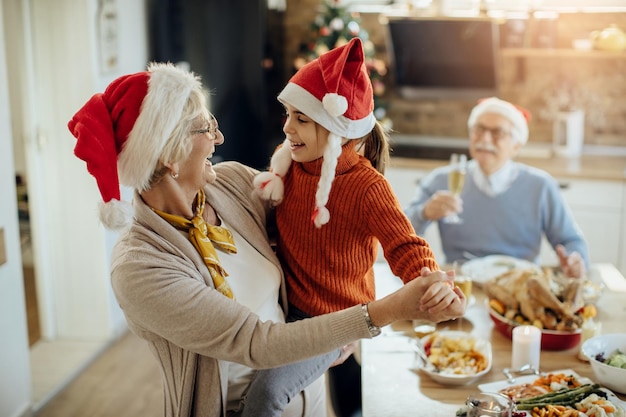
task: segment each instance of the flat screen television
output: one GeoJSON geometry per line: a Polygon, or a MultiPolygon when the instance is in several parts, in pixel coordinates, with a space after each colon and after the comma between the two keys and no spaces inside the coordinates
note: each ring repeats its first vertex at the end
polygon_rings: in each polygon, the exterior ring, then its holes
{"type": "Polygon", "coordinates": [[[387,16],[388,36],[388,48],[394,82],[400,96],[409,99],[451,98],[474,99],[497,95],[498,91],[499,36],[498,23],[488,18],[393,17],[387,16]]]}

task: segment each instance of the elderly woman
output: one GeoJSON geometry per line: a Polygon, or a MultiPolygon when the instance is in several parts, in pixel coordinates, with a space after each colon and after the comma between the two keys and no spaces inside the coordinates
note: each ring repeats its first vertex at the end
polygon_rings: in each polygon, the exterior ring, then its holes
{"type": "Polygon", "coordinates": [[[470,257],[481,257],[494,254],[503,254],[534,262],[538,261],[542,239],[544,235],[556,252],[561,266],[566,274],[573,277],[583,277],[589,264],[587,246],[581,231],[574,220],[561,195],[557,181],[544,171],[513,160],[529,137],[528,122],[531,116],[528,111],[496,97],[481,100],[472,110],[468,119],[469,139],[469,152],[472,159],[468,164],[465,186],[459,198],[448,190],[447,179],[450,166],[438,168],[420,181],[415,197],[405,210],[418,234],[422,234],[431,222],[437,221],[443,249],[447,262],[461,261],[470,257]],[[441,220],[448,215],[462,211],[463,224],[447,224],[441,220]]]}
{"type": "MultiPolygon", "coordinates": [[[[112,82],[104,93],[94,95],[69,122],[69,128],[77,139],[75,154],[86,162],[88,171],[95,177],[103,199],[100,217],[107,228],[123,230],[112,254],[112,286],[131,330],[148,343],[161,368],[165,395],[164,416],[223,416],[236,408],[256,369],[274,367],[336,350],[358,339],[371,337],[380,332],[379,327],[401,319],[426,318],[439,321],[461,316],[465,305],[456,291],[441,291],[448,279],[444,273],[424,270],[421,277],[386,298],[311,319],[285,324],[283,307],[286,303],[282,269],[268,241],[265,227],[268,208],[253,194],[252,181],[257,172],[238,163],[226,162],[213,166],[209,160],[218,145],[225,141],[216,121],[207,110],[206,95],[197,76],[168,64],[151,64],[147,71],[123,76],[112,82]],[[120,199],[119,183],[134,188],[133,207],[120,199]]],[[[283,415],[326,415],[323,384],[319,379],[291,402],[283,415]]]]}

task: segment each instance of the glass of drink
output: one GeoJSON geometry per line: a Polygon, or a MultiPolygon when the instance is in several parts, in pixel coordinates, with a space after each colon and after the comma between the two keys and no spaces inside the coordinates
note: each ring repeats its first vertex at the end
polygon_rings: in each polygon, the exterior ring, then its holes
{"type": "MultiPolygon", "coordinates": [[[[465,154],[457,154],[453,153],[450,157],[450,165],[451,169],[448,178],[448,189],[456,196],[460,195],[465,183],[467,158],[465,154]]],[[[455,213],[444,218],[444,223],[458,224],[462,223],[461,218],[455,213]]]]}
{"type": "Polygon", "coordinates": [[[472,293],[472,281],[471,277],[464,275],[460,275],[456,274],[454,281],[455,285],[460,288],[464,295],[467,301],[467,305],[469,306],[470,300],[472,293]]]}
{"type": "Polygon", "coordinates": [[[469,395],[466,400],[467,412],[467,417],[510,417],[515,409],[513,401],[503,394],[486,392],[477,392],[469,395]]]}
{"type": "Polygon", "coordinates": [[[416,320],[418,319],[412,321],[414,331],[416,336],[420,338],[425,336],[436,331],[436,323],[432,321],[428,320],[416,320]]]}

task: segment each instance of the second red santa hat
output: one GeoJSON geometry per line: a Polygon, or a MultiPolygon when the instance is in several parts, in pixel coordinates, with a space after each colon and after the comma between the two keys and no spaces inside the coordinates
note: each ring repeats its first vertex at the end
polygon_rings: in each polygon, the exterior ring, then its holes
{"type": "MultiPolygon", "coordinates": [[[[325,206],[328,200],[338,158],[341,153],[342,139],[358,139],[370,133],[375,124],[373,90],[364,59],[363,45],[359,38],[353,38],[350,42],[326,53],[302,67],[291,79],[279,95],[277,100],[292,106],[300,111],[330,132],[327,146],[323,155],[324,161],[316,195],[316,204],[312,218],[316,226],[320,227],[329,221],[330,215],[325,206]]],[[[281,178],[287,175],[292,160],[287,141],[273,156],[271,162],[271,173],[261,173],[254,181],[264,198],[269,199],[278,204],[282,199],[284,190],[281,178]]]]}

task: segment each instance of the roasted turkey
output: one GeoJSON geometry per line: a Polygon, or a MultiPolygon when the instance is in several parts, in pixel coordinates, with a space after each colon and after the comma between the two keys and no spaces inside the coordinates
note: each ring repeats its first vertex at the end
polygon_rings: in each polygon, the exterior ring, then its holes
{"type": "Polygon", "coordinates": [[[487,282],[484,286],[485,291],[489,298],[497,300],[505,306],[505,316],[511,319],[520,312],[529,322],[536,324],[540,323],[542,328],[557,330],[571,330],[579,328],[583,320],[575,313],[584,306],[580,280],[575,278],[568,278],[558,277],[548,270],[542,272],[526,269],[514,269],[502,274],[487,282]]]}

